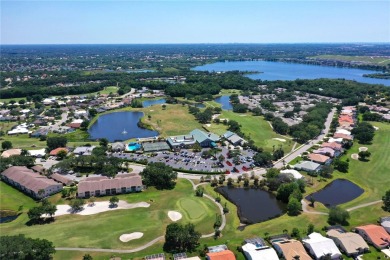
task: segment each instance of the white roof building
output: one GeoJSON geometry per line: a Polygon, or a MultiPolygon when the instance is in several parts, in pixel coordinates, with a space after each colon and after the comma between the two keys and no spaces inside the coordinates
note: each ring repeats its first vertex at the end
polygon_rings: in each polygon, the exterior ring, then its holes
{"type": "Polygon", "coordinates": [[[21,126],[17,126],[16,128],[9,131],[8,130],[8,135],[21,134],[27,134],[31,132],[27,129],[27,128],[20,125],[21,126]]]}
{"type": "Polygon", "coordinates": [[[286,170],[281,170],[280,173],[288,174],[292,174],[295,179],[300,179],[304,177],[304,176],[297,171],[298,170],[288,169],[284,169],[286,170]]]}
{"type": "Polygon", "coordinates": [[[46,153],[44,148],[42,149],[32,150],[28,150],[28,153],[31,155],[29,156],[37,157],[41,157],[45,156],[46,153]]]}
{"type": "Polygon", "coordinates": [[[329,138],[328,142],[330,143],[335,142],[341,144],[343,142],[343,138],[336,138],[330,137],[332,138],[329,138]]]}
{"type": "Polygon", "coordinates": [[[251,243],[248,243],[244,245],[243,244],[242,249],[245,255],[248,260],[279,260],[279,258],[276,252],[273,248],[267,246],[259,248],[255,245],[251,243]]]}
{"type": "Polygon", "coordinates": [[[302,241],[304,245],[316,259],[320,259],[322,257],[326,255],[330,255],[332,260],[333,259],[339,259],[342,255],[333,240],[330,239],[322,236],[321,234],[314,232],[308,236],[308,238],[302,240],[302,241]]]}

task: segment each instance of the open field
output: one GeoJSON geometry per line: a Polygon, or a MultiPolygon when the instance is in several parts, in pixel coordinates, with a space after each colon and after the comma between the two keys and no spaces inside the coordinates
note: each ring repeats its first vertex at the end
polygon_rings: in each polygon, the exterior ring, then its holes
{"type": "Polygon", "coordinates": [[[381,57],[361,56],[353,56],[335,55],[317,55],[319,56],[314,56],[309,58],[316,59],[323,59],[330,60],[345,61],[364,62],[364,63],[376,65],[385,66],[390,63],[390,58],[388,57],[381,57]]]}
{"type": "MultiPolygon", "coordinates": [[[[233,113],[232,111],[223,111],[219,117],[221,120],[225,119],[237,121],[241,126],[242,132],[251,137],[257,146],[263,147],[267,151],[272,152],[274,145],[276,150],[281,144],[283,149],[286,153],[290,152],[294,143],[292,140],[287,137],[279,135],[273,131],[268,122],[263,119],[263,117],[254,116],[250,113],[242,114],[233,113]],[[286,142],[281,142],[272,138],[281,138],[286,140],[286,142]]],[[[218,124],[212,123],[210,127],[207,127],[211,132],[215,132],[217,134],[221,134],[225,133],[227,129],[227,125],[221,124],[223,123],[218,124]]]]}
{"type": "Polygon", "coordinates": [[[27,196],[21,192],[11,186],[7,184],[2,181],[0,181],[0,210],[9,210],[18,211],[20,207],[23,207],[23,211],[27,212],[29,208],[33,207],[37,204],[36,203],[33,199],[27,196]]]}
{"type": "Polygon", "coordinates": [[[163,136],[187,134],[194,129],[197,128],[201,129],[202,125],[196,121],[194,116],[188,112],[188,107],[177,104],[166,104],[166,108],[164,111],[160,105],[156,105],[141,109],[138,111],[143,111],[145,114],[141,121],[151,126],[163,136]],[[148,118],[149,114],[151,117],[150,121],[148,118]]]}
{"type": "MultiPolygon", "coordinates": [[[[38,238],[45,238],[53,242],[56,247],[89,247],[106,248],[129,249],[140,246],[164,234],[166,225],[171,222],[167,215],[168,210],[175,210],[181,212],[181,208],[177,206],[177,198],[185,199],[187,204],[192,206],[196,205],[199,211],[188,211],[189,214],[184,214],[179,223],[186,223],[190,222],[195,224],[197,230],[204,234],[213,232],[213,224],[215,220],[215,215],[218,211],[217,207],[208,199],[195,196],[190,183],[186,180],[178,180],[175,190],[170,190],[158,191],[153,188],[150,188],[144,192],[133,194],[118,195],[119,199],[132,203],[145,201],[152,205],[148,208],[125,209],[102,213],[92,216],[68,215],[57,217],[54,223],[49,224],[28,226],[25,224],[28,219],[27,214],[23,214],[14,221],[0,226],[1,234],[10,235],[22,233],[29,237],[38,238]],[[123,233],[143,232],[144,236],[140,239],[130,241],[126,243],[120,242],[119,238],[123,233]]],[[[7,199],[6,203],[12,205],[13,197],[7,199]]],[[[108,200],[110,197],[98,198],[101,200],[108,200]]],[[[1,189],[1,196],[3,199],[3,189],[1,189]]],[[[28,204],[30,208],[33,204],[28,204]]],[[[23,208],[27,211],[27,206],[23,208]]]]}

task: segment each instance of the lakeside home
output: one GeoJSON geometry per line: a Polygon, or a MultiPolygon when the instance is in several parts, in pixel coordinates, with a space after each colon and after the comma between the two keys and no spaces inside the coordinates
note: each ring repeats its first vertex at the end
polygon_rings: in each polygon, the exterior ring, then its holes
{"type": "Polygon", "coordinates": [[[331,229],[326,233],[328,237],[332,239],[338,247],[340,247],[343,252],[348,256],[356,256],[363,253],[368,251],[369,247],[362,237],[358,234],[350,232],[342,232],[339,230],[335,229],[331,229]]]}
{"type": "Polygon", "coordinates": [[[357,232],[369,243],[373,245],[375,248],[380,249],[384,249],[390,246],[390,236],[382,226],[380,226],[371,224],[369,225],[368,225],[356,227],[357,232]]]}
{"type": "Polygon", "coordinates": [[[308,235],[308,238],[302,240],[302,241],[305,246],[309,251],[315,258],[316,259],[322,259],[324,256],[329,255],[331,259],[339,259],[342,255],[341,253],[334,242],[330,239],[322,236],[321,234],[315,232],[308,235]]]}

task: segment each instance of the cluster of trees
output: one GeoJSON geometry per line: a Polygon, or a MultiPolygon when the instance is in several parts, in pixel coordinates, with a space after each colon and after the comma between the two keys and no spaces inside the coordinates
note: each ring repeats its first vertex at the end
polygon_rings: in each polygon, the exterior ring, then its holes
{"type": "Polygon", "coordinates": [[[312,139],[320,134],[329,113],[333,105],[326,103],[318,103],[316,106],[308,110],[306,115],[302,118],[302,122],[296,125],[290,126],[289,131],[290,135],[294,137],[298,142],[303,143],[307,142],[308,140],[312,139]]]}
{"type": "Polygon", "coordinates": [[[202,124],[208,123],[211,122],[213,114],[217,114],[222,112],[221,108],[217,107],[214,108],[208,107],[202,111],[202,110],[194,106],[189,106],[189,113],[193,114],[198,121],[202,124]]]}
{"type": "Polygon", "coordinates": [[[49,151],[51,151],[57,148],[62,147],[66,147],[68,141],[66,137],[60,136],[56,137],[48,137],[46,141],[47,149],[49,151]]]}
{"type": "Polygon", "coordinates": [[[38,239],[26,238],[23,234],[12,236],[0,236],[0,255],[2,259],[12,259],[27,260],[31,259],[38,260],[48,260],[52,259],[52,255],[56,253],[53,243],[45,239],[38,239]]]}
{"type": "Polygon", "coordinates": [[[31,222],[31,223],[35,224],[36,223],[40,223],[43,219],[42,220],[42,215],[45,214],[49,216],[49,218],[52,218],[55,213],[57,209],[56,205],[51,204],[47,199],[43,199],[45,200],[42,200],[41,205],[36,207],[31,208],[27,213],[28,216],[31,222]]]}
{"type": "Polygon", "coordinates": [[[332,225],[339,224],[344,225],[348,225],[348,220],[350,217],[349,212],[337,206],[335,207],[333,207],[329,210],[328,223],[332,225]]]}
{"type": "Polygon", "coordinates": [[[358,141],[362,144],[370,144],[374,137],[375,131],[374,127],[369,123],[367,122],[362,122],[358,124],[351,132],[358,141]]]}
{"type": "Polygon", "coordinates": [[[303,182],[298,183],[298,182],[293,181],[295,182],[286,183],[282,183],[277,190],[277,199],[278,199],[286,203],[288,203],[287,206],[287,211],[289,215],[294,216],[299,215],[302,208],[301,201],[303,197],[302,193],[306,190],[304,190],[305,187],[303,182]]]}
{"type": "Polygon", "coordinates": [[[390,212],[390,190],[387,190],[384,196],[382,198],[383,204],[382,208],[384,208],[382,209],[388,212],[390,212]]]}
{"type": "Polygon", "coordinates": [[[0,168],[0,172],[2,172],[7,169],[9,165],[16,166],[24,166],[31,167],[35,165],[35,158],[28,156],[21,155],[19,156],[17,155],[6,158],[1,158],[0,168]]]}
{"type": "Polygon", "coordinates": [[[148,164],[145,168],[140,174],[142,176],[143,182],[146,186],[153,186],[157,188],[155,189],[172,189],[174,188],[176,184],[175,180],[177,179],[177,172],[174,172],[172,168],[163,163],[159,162],[155,163],[152,163],[148,164]]]}
{"type": "Polygon", "coordinates": [[[262,83],[267,84],[270,89],[285,88],[290,91],[299,91],[331,97],[342,99],[342,105],[356,105],[360,102],[364,101],[366,95],[372,96],[378,93],[385,93],[390,94],[390,90],[388,88],[381,85],[375,85],[340,79],[318,79],[312,80],[298,79],[294,81],[267,81],[262,83]]]}
{"type": "Polygon", "coordinates": [[[259,151],[258,154],[257,152],[253,158],[254,163],[258,166],[262,167],[271,165],[273,157],[271,153],[263,151],[259,151]]]}
{"type": "Polygon", "coordinates": [[[11,149],[13,147],[12,142],[8,141],[3,141],[1,145],[2,149],[5,150],[11,149]]]}
{"type": "Polygon", "coordinates": [[[276,133],[278,133],[282,135],[286,135],[287,134],[289,130],[289,126],[280,118],[276,117],[274,117],[271,122],[273,129],[276,133]]]}
{"type": "Polygon", "coordinates": [[[192,252],[196,250],[199,245],[199,241],[201,234],[195,230],[194,224],[189,223],[185,225],[181,225],[177,223],[172,223],[167,226],[165,236],[164,251],[171,253],[192,252]]]}

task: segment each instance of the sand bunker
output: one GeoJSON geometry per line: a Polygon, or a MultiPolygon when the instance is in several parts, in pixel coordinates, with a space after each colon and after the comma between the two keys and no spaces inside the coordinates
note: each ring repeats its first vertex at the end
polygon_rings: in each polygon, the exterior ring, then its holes
{"type": "Polygon", "coordinates": [[[182,218],[182,214],[176,211],[169,211],[168,213],[168,217],[173,221],[175,222],[181,219],[182,218]]]}
{"type": "Polygon", "coordinates": [[[95,202],[93,206],[87,205],[89,204],[84,205],[84,209],[78,212],[73,213],[70,206],[68,205],[57,205],[57,210],[54,216],[58,216],[70,214],[86,215],[90,215],[97,214],[102,212],[123,209],[129,209],[143,207],[148,207],[151,205],[148,203],[144,202],[134,203],[130,204],[124,201],[120,200],[117,207],[115,207],[111,208],[110,205],[109,201],[97,202],[95,202]]]}
{"type": "Polygon", "coordinates": [[[369,149],[366,147],[359,147],[359,152],[363,151],[367,151],[369,149]]]}
{"type": "Polygon", "coordinates": [[[276,140],[282,142],[286,142],[286,140],[281,138],[273,138],[273,140],[276,140]]]}
{"type": "Polygon", "coordinates": [[[379,130],[379,127],[373,126],[375,130],[379,130]]]}
{"type": "Polygon", "coordinates": [[[352,159],[357,160],[358,160],[359,156],[358,154],[352,154],[351,157],[352,159]]]}
{"type": "Polygon", "coordinates": [[[119,238],[121,242],[129,242],[127,241],[138,239],[142,237],[143,235],[143,233],[139,232],[132,232],[134,233],[126,234],[122,234],[119,238]]]}

